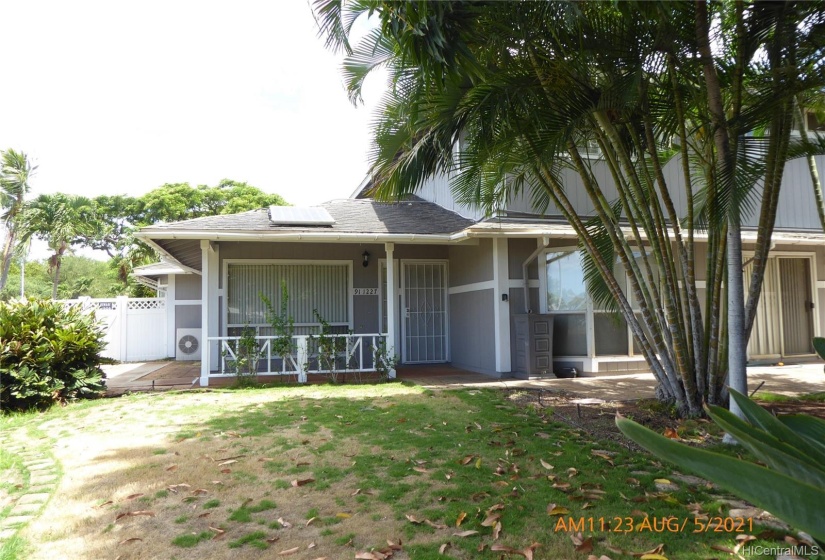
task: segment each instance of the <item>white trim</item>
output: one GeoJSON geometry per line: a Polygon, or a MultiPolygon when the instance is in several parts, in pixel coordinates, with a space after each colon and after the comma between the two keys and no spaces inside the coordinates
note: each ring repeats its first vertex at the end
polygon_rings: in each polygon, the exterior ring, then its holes
{"type": "Polygon", "coordinates": [[[496,372],[501,373],[510,372],[512,368],[511,363],[510,316],[509,287],[509,261],[508,240],[504,238],[493,239],[493,250],[492,259],[494,279],[494,329],[496,372]],[[507,300],[502,299],[506,296],[507,300]]]}
{"type": "Polygon", "coordinates": [[[480,282],[448,287],[448,294],[451,295],[464,293],[477,291],[490,290],[495,288],[496,286],[495,280],[489,280],[480,282]]]}
{"type": "Polygon", "coordinates": [[[189,300],[176,300],[173,302],[173,306],[182,305],[201,305],[203,300],[199,299],[191,299],[189,300]]]}
{"type": "MultiPolygon", "coordinates": [[[[401,352],[401,359],[403,363],[408,363],[408,358],[406,355],[407,342],[406,337],[406,309],[407,311],[405,276],[405,267],[407,263],[422,264],[444,264],[444,270],[443,284],[444,290],[444,299],[443,303],[445,314],[445,358],[443,361],[430,363],[443,363],[451,361],[450,327],[449,298],[449,259],[399,259],[400,265],[400,289],[401,305],[399,311],[399,321],[401,328],[400,338],[401,352]],[[404,310],[404,317],[401,317],[401,310],[404,310]]],[[[413,362],[416,363],[427,363],[429,362],[413,362]]]]}
{"type": "Polygon", "coordinates": [[[819,289],[825,289],[825,280],[817,280],[816,283],[816,288],[819,289]]]}
{"type": "MultiPolygon", "coordinates": [[[[508,279],[508,289],[522,289],[524,286],[524,279],[508,279]]],[[[528,284],[528,288],[540,288],[540,280],[536,279],[529,279],[528,284]]]]}
{"type": "MultiPolygon", "coordinates": [[[[399,264],[394,255],[395,243],[385,243],[384,247],[387,259],[383,259],[387,272],[387,285],[388,289],[387,300],[387,332],[388,346],[387,350],[393,355],[401,355],[399,336],[400,329],[399,327],[400,315],[398,305],[398,292],[399,264]]],[[[379,325],[383,317],[381,306],[383,297],[379,297],[379,325]]],[[[381,269],[379,265],[379,288],[382,288],[381,275],[381,269]]],[[[394,368],[390,373],[391,378],[396,377],[394,368]]]]}
{"type": "MultiPolygon", "coordinates": [[[[230,264],[238,264],[261,265],[273,264],[290,265],[346,265],[348,270],[347,279],[348,315],[347,324],[349,329],[354,330],[354,297],[352,293],[353,283],[353,260],[294,259],[224,259],[222,269],[222,292],[224,292],[228,286],[228,268],[230,264]]],[[[228,336],[228,303],[224,297],[222,312],[223,336],[228,336]]]]}
{"type": "Polygon", "coordinates": [[[176,326],[176,304],[175,300],[176,294],[176,275],[170,275],[167,280],[166,298],[167,330],[167,356],[172,357],[176,356],[175,324],[176,326]],[[169,305],[170,301],[174,304],[169,305]]]}

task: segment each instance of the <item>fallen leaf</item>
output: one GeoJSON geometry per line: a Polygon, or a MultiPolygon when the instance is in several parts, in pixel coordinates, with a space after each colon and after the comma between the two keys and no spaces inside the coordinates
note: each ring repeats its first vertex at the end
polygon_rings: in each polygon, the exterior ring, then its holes
{"type": "Polygon", "coordinates": [[[244,457],[246,455],[242,454],[236,456],[226,457],[214,460],[215,462],[219,462],[232,460],[244,457]]]}
{"type": "Polygon", "coordinates": [[[284,550],[279,552],[278,555],[283,556],[291,555],[296,553],[300,551],[300,547],[295,547],[293,548],[284,550]]]}
{"type": "Polygon", "coordinates": [[[208,494],[208,491],[204,489],[197,489],[191,492],[194,495],[203,495],[208,494]]]}
{"type": "Polygon", "coordinates": [[[492,535],[494,540],[498,540],[499,537],[502,529],[502,525],[500,521],[494,525],[492,535]]]}
{"type": "Polygon", "coordinates": [[[542,432],[536,432],[535,435],[536,436],[542,439],[549,439],[551,436],[549,434],[542,432]]]}
{"type": "Polygon", "coordinates": [[[413,470],[420,473],[428,473],[432,472],[428,469],[421,467],[415,466],[417,467],[413,467],[413,470]]]}
{"type": "Polygon", "coordinates": [[[352,515],[348,513],[345,513],[341,512],[343,513],[338,513],[337,512],[336,517],[342,519],[347,519],[351,517],[352,517],[352,515]]]}
{"type": "Polygon", "coordinates": [[[491,527],[495,526],[496,522],[501,518],[501,514],[490,514],[482,521],[481,525],[485,527],[491,527]]]}
{"type": "Polygon", "coordinates": [[[540,459],[540,462],[541,464],[545,469],[552,470],[554,469],[554,466],[548,463],[542,459],[540,459]]]}
{"type": "Polygon", "coordinates": [[[457,518],[455,525],[457,527],[459,527],[465,518],[466,518],[467,514],[466,512],[460,512],[460,513],[457,518]]]}
{"type": "Polygon", "coordinates": [[[467,465],[471,462],[472,462],[475,457],[474,455],[468,455],[464,457],[459,461],[461,465],[467,465]]]}
{"type": "Polygon", "coordinates": [[[446,529],[449,527],[446,525],[442,524],[433,522],[425,518],[424,523],[436,529],[446,529]]]}
{"type": "Polygon", "coordinates": [[[175,470],[179,467],[175,464],[174,464],[172,465],[171,465],[164,470],[169,471],[171,471],[170,472],[175,470]]]}
{"type": "Polygon", "coordinates": [[[681,440],[681,438],[676,430],[672,428],[669,427],[664,430],[663,435],[667,438],[675,440],[681,440]]]}
{"type": "Polygon", "coordinates": [[[227,468],[225,468],[220,471],[220,472],[224,474],[228,474],[232,472],[231,469],[227,468]]]}
{"type": "Polygon", "coordinates": [[[301,479],[293,480],[291,483],[293,487],[299,487],[311,483],[315,481],[313,478],[308,478],[306,479],[301,479]]]}
{"type": "Polygon", "coordinates": [[[272,537],[264,540],[269,543],[272,544],[280,540],[280,537],[274,536],[272,537]]]}
{"type": "Polygon", "coordinates": [[[128,512],[121,513],[116,516],[115,521],[117,521],[125,517],[145,516],[154,517],[155,513],[151,511],[147,510],[140,510],[136,511],[128,512]]]}
{"type": "Polygon", "coordinates": [[[239,462],[238,461],[234,459],[230,459],[219,463],[218,466],[224,466],[232,464],[239,462]]]}
{"type": "Polygon", "coordinates": [[[307,527],[317,520],[317,517],[312,517],[306,522],[305,526],[307,527]]]}
{"type": "Polygon", "coordinates": [[[134,537],[132,537],[119,542],[118,544],[121,545],[144,540],[142,538],[134,537]]]}
{"type": "Polygon", "coordinates": [[[570,513],[570,510],[564,507],[551,503],[547,507],[547,514],[552,516],[555,515],[566,515],[570,513]]]}
{"type": "Polygon", "coordinates": [[[92,507],[96,509],[100,508],[104,507],[104,506],[113,504],[113,500],[109,500],[105,502],[96,506],[94,506],[92,507]]]}
{"type": "Polygon", "coordinates": [[[443,544],[439,547],[439,554],[444,555],[446,550],[452,546],[451,543],[448,542],[443,544]]]}
{"type": "Polygon", "coordinates": [[[208,527],[211,531],[215,532],[215,535],[213,536],[213,540],[218,539],[224,535],[226,531],[222,529],[210,526],[208,527]]]}
{"type": "Polygon", "coordinates": [[[463,538],[470,536],[472,536],[477,534],[480,532],[473,530],[466,530],[468,531],[456,532],[458,533],[453,533],[453,536],[455,536],[463,538]]]}
{"type": "Polygon", "coordinates": [[[424,521],[418,519],[413,516],[409,514],[406,514],[405,516],[407,520],[415,524],[420,524],[424,521]]]}
{"type": "Polygon", "coordinates": [[[357,489],[351,494],[351,496],[355,496],[360,494],[361,492],[361,488],[357,489]]]}
{"type": "Polygon", "coordinates": [[[671,484],[671,481],[667,479],[661,478],[654,480],[654,483],[663,484],[671,484]]]}
{"type": "Polygon", "coordinates": [[[135,493],[137,494],[132,494],[126,497],[125,500],[131,500],[140,497],[144,495],[143,493],[135,493]]]}
{"type": "Polygon", "coordinates": [[[287,528],[291,528],[292,524],[285,520],[281,517],[280,516],[277,520],[277,521],[282,527],[287,528]]]}
{"type": "Polygon", "coordinates": [[[583,541],[575,548],[576,552],[587,553],[592,552],[593,548],[593,540],[591,536],[583,541]]]}

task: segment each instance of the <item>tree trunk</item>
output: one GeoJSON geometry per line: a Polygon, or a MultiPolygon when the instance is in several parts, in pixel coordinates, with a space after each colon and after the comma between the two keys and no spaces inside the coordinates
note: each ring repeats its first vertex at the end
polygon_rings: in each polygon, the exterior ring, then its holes
{"type": "Polygon", "coordinates": [[[2,272],[0,272],[0,291],[4,288],[7,282],[11,263],[16,233],[13,228],[7,228],[7,234],[3,250],[2,272]]]}
{"type": "MultiPolygon", "coordinates": [[[[809,171],[812,181],[812,185],[819,217],[822,229],[825,231],[825,200],[823,200],[823,193],[821,184],[818,173],[817,164],[813,155],[807,155],[807,160],[809,171]]],[[[799,102],[797,97],[797,110],[799,114],[800,124],[799,128],[801,137],[804,141],[808,140],[808,132],[807,119],[804,108],[799,102]]]]}
{"type": "MultiPolygon", "coordinates": [[[[728,382],[729,387],[747,394],[745,319],[744,291],[742,269],[742,251],[739,208],[734,204],[728,209],[727,254],[727,284],[728,382]]],[[[727,183],[724,188],[734,188],[735,160],[735,153],[730,144],[730,138],[720,85],[710,45],[709,34],[709,19],[706,0],[696,0],[696,23],[697,45],[702,62],[710,112],[714,127],[714,143],[716,147],[716,157],[722,181],[727,183]]],[[[730,398],[730,411],[743,419],[743,414],[730,398]]]]}

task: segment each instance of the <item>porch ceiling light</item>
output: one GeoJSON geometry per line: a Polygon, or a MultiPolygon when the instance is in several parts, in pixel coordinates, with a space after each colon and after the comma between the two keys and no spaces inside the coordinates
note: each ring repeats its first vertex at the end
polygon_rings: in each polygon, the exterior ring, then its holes
{"type": "Polygon", "coordinates": [[[365,250],[362,255],[363,259],[362,266],[366,268],[367,266],[368,268],[370,254],[369,252],[365,250]]]}

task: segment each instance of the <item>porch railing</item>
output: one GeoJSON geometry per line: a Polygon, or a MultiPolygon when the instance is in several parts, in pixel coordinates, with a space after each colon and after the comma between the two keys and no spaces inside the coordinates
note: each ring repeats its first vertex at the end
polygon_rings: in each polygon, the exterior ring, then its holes
{"type": "Polygon", "coordinates": [[[245,349],[240,336],[212,337],[207,338],[207,344],[202,353],[202,358],[206,363],[205,368],[210,378],[235,377],[240,366],[244,373],[271,376],[295,376],[300,383],[307,382],[307,374],[339,374],[376,372],[376,358],[380,348],[387,348],[387,334],[371,333],[367,334],[324,334],[326,348],[321,348],[321,338],[317,335],[296,335],[291,337],[288,354],[281,355],[280,349],[285,347],[283,338],[276,336],[254,336],[255,346],[245,349]],[[217,364],[212,364],[215,358],[214,351],[217,347],[217,364]]]}

